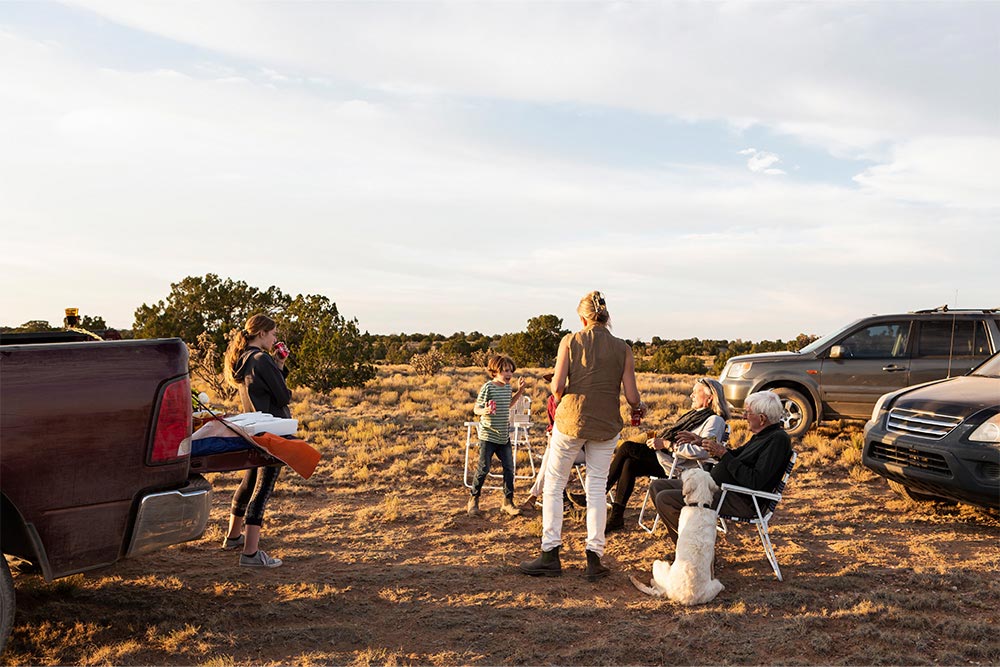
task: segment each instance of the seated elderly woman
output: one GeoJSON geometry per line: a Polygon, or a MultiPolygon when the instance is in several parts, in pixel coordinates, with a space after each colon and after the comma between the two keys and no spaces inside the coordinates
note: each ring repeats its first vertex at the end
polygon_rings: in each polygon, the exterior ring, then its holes
{"type": "MultiPolygon", "coordinates": [[[[625,508],[634,489],[636,478],[648,476],[663,477],[669,473],[677,456],[677,471],[697,465],[699,460],[708,459],[710,455],[704,448],[691,442],[703,438],[725,443],[728,433],[726,421],[731,417],[721,383],[711,378],[699,378],[695,383],[691,393],[692,409],[684,414],[670,427],[662,432],[659,437],[652,438],[643,443],[627,441],[619,445],[612,460],[606,485],[608,493],[617,484],[611,509],[606,526],[606,532],[623,529],[625,508]]],[[[586,500],[581,494],[570,494],[570,498],[574,503],[582,506],[586,500]]]]}
{"type": "MultiPolygon", "coordinates": [[[[719,486],[725,483],[741,486],[756,490],[771,491],[779,484],[792,454],[790,437],[782,428],[781,421],[785,414],[780,398],[770,390],[749,394],[744,405],[744,417],[753,436],[742,446],[731,451],[715,441],[698,437],[684,436],[691,444],[700,446],[719,462],[711,469],[711,476],[719,486]]],[[[676,544],[680,512],[685,505],[682,482],[678,479],[660,479],[651,483],[651,492],[657,511],[667,528],[669,537],[676,544]]],[[[738,493],[728,493],[721,509],[724,515],[750,517],[754,515],[754,507],[751,498],[738,493]]],[[[722,490],[714,493],[713,507],[717,506],[722,490]]]]}

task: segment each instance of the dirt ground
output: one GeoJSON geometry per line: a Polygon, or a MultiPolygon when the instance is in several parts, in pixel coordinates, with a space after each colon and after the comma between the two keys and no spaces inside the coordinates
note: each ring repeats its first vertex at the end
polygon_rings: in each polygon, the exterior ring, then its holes
{"type": "MultiPolygon", "coordinates": [[[[753,527],[739,526],[717,542],[718,576],[726,588],[707,606],[685,607],[641,594],[628,582],[628,573],[648,576],[651,561],[667,554],[664,534],[649,535],[634,526],[645,485],[641,482],[630,505],[629,530],[609,536],[606,559],[613,575],[594,584],[583,580],[585,526],[579,516],[568,515],[564,526],[563,577],[535,579],[517,573],[517,564],[539,552],[540,515],[511,518],[499,515],[499,491],[483,493],[484,517],[467,517],[462,479],[466,409],[433,415],[435,401],[421,391],[443,392],[384,373],[376,387],[323,397],[297,394],[302,429],[325,453],[314,477],[305,481],[284,470],[270,508],[262,547],[285,560],[284,567],[264,572],[237,567],[238,555],[218,548],[237,474],[213,475],[215,492],[210,527],[202,539],[94,572],[46,583],[38,574],[16,574],[18,614],[3,664],[242,664],[478,664],[811,664],[1000,664],[1000,517],[968,506],[914,505],[892,494],[883,480],[856,466],[859,426],[835,423],[797,443],[800,459],[771,528],[785,582],[773,576],[753,527]]],[[[661,399],[663,420],[681,410],[687,378],[678,376],[666,387],[647,377],[639,385],[661,399]]],[[[451,403],[477,389],[477,375],[450,378],[458,387],[451,403]]]]}

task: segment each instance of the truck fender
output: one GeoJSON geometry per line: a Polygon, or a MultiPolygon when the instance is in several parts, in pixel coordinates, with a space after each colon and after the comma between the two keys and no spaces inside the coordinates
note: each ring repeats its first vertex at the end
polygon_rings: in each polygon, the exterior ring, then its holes
{"type": "Polygon", "coordinates": [[[26,521],[21,513],[5,494],[0,493],[0,549],[2,553],[22,558],[40,567],[42,573],[46,581],[52,581],[52,571],[46,555],[45,548],[33,524],[26,521]]]}

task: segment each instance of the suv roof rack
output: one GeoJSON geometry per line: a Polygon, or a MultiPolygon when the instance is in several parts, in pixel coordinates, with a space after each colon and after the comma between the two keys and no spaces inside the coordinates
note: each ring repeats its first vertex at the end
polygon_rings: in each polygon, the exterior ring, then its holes
{"type": "Polygon", "coordinates": [[[990,314],[1000,312],[1000,308],[963,309],[952,309],[946,304],[935,308],[910,311],[910,314],[919,314],[942,313],[952,312],[959,313],[986,313],[990,314]]]}

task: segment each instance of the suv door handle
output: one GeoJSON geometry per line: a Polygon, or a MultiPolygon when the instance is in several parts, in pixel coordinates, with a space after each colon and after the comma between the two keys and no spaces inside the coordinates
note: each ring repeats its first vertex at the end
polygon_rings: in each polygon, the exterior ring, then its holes
{"type": "Polygon", "coordinates": [[[882,371],[889,372],[894,372],[905,371],[906,369],[905,367],[901,367],[894,364],[882,367],[882,371]]]}

